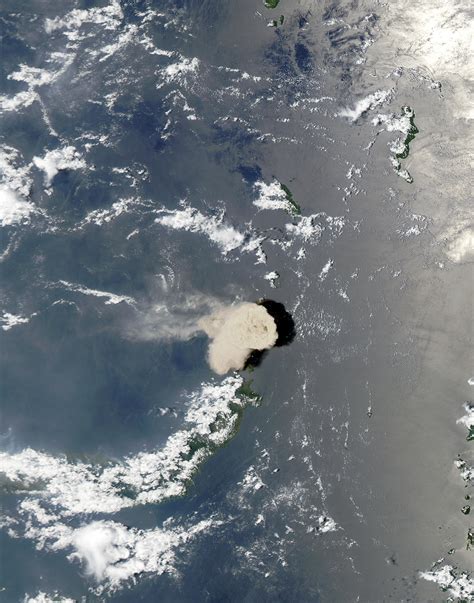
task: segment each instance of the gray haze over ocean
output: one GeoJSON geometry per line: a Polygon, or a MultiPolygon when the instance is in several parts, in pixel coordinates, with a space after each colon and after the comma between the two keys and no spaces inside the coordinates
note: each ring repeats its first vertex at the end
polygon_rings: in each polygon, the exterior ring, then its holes
{"type": "Polygon", "coordinates": [[[474,433],[472,327],[474,237],[472,205],[472,9],[467,1],[336,1],[188,0],[3,0],[0,4],[1,64],[0,82],[1,382],[0,486],[2,493],[0,600],[28,602],[350,602],[474,600],[472,496],[474,433]],[[208,339],[195,325],[215,308],[262,298],[280,301],[293,316],[297,334],[292,344],[268,350],[258,367],[221,376],[208,368],[208,339]]]}

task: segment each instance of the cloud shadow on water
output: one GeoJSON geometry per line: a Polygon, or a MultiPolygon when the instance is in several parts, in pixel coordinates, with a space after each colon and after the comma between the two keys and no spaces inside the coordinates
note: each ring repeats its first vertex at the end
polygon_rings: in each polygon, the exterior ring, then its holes
{"type": "MultiPolygon", "coordinates": [[[[272,317],[276,324],[278,337],[273,347],[279,347],[291,344],[296,335],[296,330],[294,321],[290,313],[287,311],[282,303],[268,299],[261,299],[257,303],[263,306],[272,317]]],[[[247,359],[244,368],[245,369],[258,367],[262,362],[265,356],[269,353],[269,349],[263,350],[253,350],[247,359]]]]}

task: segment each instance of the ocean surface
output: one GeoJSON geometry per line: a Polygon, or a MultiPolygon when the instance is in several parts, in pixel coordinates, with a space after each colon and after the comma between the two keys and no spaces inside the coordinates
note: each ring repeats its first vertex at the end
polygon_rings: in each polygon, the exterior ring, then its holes
{"type": "Polygon", "coordinates": [[[472,7],[468,1],[397,1],[221,0],[2,0],[0,7],[0,276],[1,368],[0,483],[2,502],[0,553],[0,600],[5,602],[328,603],[474,601],[474,528],[470,511],[474,473],[474,369],[472,345],[474,233],[472,201],[473,117],[472,7]],[[257,367],[222,376],[213,373],[206,360],[208,338],[195,325],[213,307],[263,299],[281,302],[294,319],[296,335],[291,344],[269,350],[257,367]]]}

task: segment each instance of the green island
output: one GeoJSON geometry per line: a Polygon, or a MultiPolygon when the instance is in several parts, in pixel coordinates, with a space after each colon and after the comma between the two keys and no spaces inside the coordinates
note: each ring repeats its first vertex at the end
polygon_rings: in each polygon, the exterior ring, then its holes
{"type": "Polygon", "coordinates": [[[469,428],[468,435],[466,436],[466,440],[469,441],[474,441],[474,425],[470,425],[469,428]]]}
{"type": "Polygon", "coordinates": [[[466,549],[471,551],[471,547],[474,546],[474,530],[470,528],[468,529],[467,538],[466,549]]]}
{"type": "Polygon", "coordinates": [[[236,391],[236,395],[246,404],[252,403],[253,404],[258,404],[262,401],[262,397],[254,391],[251,386],[252,381],[248,380],[243,383],[236,391]]]}
{"type": "Polygon", "coordinates": [[[402,168],[401,160],[408,157],[410,150],[410,144],[418,133],[419,131],[414,122],[415,113],[411,107],[407,106],[403,106],[400,118],[404,118],[408,120],[408,127],[403,129],[406,133],[405,139],[397,141],[397,149],[391,149],[395,152],[391,158],[391,162],[397,174],[404,179],[410,184],[413,183],[413,179],[408,170],[402,168]]]}
{"type": "Polygon", "coordinates": [[[399,159],[405,159],[409,156],[410,144],[415,138],[419,131],[417,127],[414,122],[415,114],[414,110],[408,106],[403,106],[402,109],[402,115],[408,118],[410,126],[407,132],[405,140],[403,142],[403,150],[395,156],[399,159]]]}
{"type": "Polygon", "coordinates": [[[277,21],[276,19],[272,20],[269,24],[269,26],[274,27],[278,27],[284,23],[284,15],[280,15],[280,17],[277,21]]]}
{"type": "Polygon", "coordinates": [[[301,215],[301,208],[294,198],[292,193],[290,189],[284,184],[280,182],[280,185],[286,196],[286,198],[290,206],[290,210],[289,211],[290,215],[301,215]]]}

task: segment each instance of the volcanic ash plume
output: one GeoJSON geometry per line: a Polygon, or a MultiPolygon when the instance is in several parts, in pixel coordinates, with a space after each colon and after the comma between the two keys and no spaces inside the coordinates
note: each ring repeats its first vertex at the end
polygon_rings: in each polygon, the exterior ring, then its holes
{"type": "Polygon", "coordinates": [[[209,365],[217,374],[224,374],[231,370],[238,370],[244,368],[246,362],[252,351],[269,349],[276,343],[278,336],[276,322],[263,305],[245,302],[233,307],[220,309],[199,321],[199,326],[211,339],[208,354],[209,365]]]}

